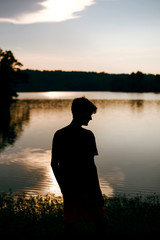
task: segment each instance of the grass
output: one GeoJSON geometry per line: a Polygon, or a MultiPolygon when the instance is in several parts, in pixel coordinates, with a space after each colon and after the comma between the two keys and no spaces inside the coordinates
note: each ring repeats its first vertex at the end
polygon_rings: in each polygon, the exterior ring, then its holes
{"type": "MultiPolygon", "coordinates": [[[[61,197],[56,197],[55,195],[35,196],[28,196],[24,194],[16,196],[11,192],[6,193],[0,193],[0,236],[33,236],[58,237],[63,235],[64,226],[63,217],[63,202],[61,197]]],[[[140,195],[133,197],[122,195],[116,195],[112,197],[104,197],[106,212],[109,220],[108,231],[108,236],[111,238],[117,236],[151,236],[160,234],[160,196],[153,194],[152,195],[144,197],[140,195]]],[[[94,223],[86,223],[82,221],[77,227],[78,231],[84,234],[90,234],[92,237],[94,230],[94,223]]]]}

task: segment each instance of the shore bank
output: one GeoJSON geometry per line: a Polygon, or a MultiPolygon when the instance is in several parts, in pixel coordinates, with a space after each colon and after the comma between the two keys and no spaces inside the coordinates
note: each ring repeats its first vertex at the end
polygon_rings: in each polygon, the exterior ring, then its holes
{"type": "MultiPolygon", "coordinates": [[[[63,236],[64,225],[63,220],[63,201],[61,197],[56,197],[55,195],[35,196],[20,195],[16,196],[10,192],[8,193],[0,193],[0,236],[45,236],[56,237],[63,236]]],[[[123,236],[159,236],[156,234],[160,234],[160,196],[153,194],[145,197],[139,195],[132,197],[124,195],[118,195],[111,197],[104,196],[105,203],[105,207],[109,222],[108,229],[108,237],[123,236]]],[[[82,235],[91,236],[94,234],[94,223],[87,223],[83,221],[77,225],[77,232],[82,235]]]]}

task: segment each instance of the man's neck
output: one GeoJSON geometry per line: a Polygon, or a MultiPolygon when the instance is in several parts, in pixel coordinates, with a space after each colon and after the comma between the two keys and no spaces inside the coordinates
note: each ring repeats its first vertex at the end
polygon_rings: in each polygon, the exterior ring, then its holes
{"type": "Polygon", "coordinates": [[[78,120],[74,119],[73,119],[70,125],[77,127],[81,127],[82,125],[78,120]]]}

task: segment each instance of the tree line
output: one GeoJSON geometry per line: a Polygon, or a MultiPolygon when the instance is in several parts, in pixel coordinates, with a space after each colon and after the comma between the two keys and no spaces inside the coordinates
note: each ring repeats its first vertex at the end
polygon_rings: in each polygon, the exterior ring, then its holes
{"type": "Polygon", "coordinates": [[[8,103],[12,101],[13,97],[18,97],[17,92],[27,92],[50,91],[108,91],[131,92],[160,92],[160,75],[146,74],[139,71],[135,73],[127,74],[112,74],[101,72],[102,73],[93,72],[71,71],[70,72],[58,70],[59,71],[49,71],[29,70],[31,69],[23,70],[21,69],[23,64],[18,61],[15,57],[12,51],[4,51],[0,48],[0,104],[4,103],[8,103]]]}
{"type": "Polygon", "coordinates": [[[29,70],[25,70],[24,73],[28,75],[29,79],[28,83],[22,83],[18,85],[17,91],[59,91],[108,91],[131,92],[160,92],[160,75],[146,74],[139,71],[135,73],[127,74],[112,74],[101,72],[102,73],[92,72],[87,72],[73,71],[69,72],[63,71],[47,71],[29,70]]]}

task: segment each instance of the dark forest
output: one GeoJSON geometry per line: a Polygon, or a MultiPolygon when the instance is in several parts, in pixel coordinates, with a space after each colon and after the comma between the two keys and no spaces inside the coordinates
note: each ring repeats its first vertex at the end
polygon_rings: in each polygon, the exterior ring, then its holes
{"type": "Polygon", "coordinates": [[[27,70],[23,70],[25,74],[27,74],[29,78],[27,82],[22,82],[18,84],[16,90],[19,92],[27,92],[50,91],[108,91],[131,92],[160,92],[160,75],[146,74],[139,71],[135,73],[127,74],[110,74],[102,72],[101,73],[91,72],[83,72],[73,71],[69,72],[63,71],[49,71],[27,70]]]}

